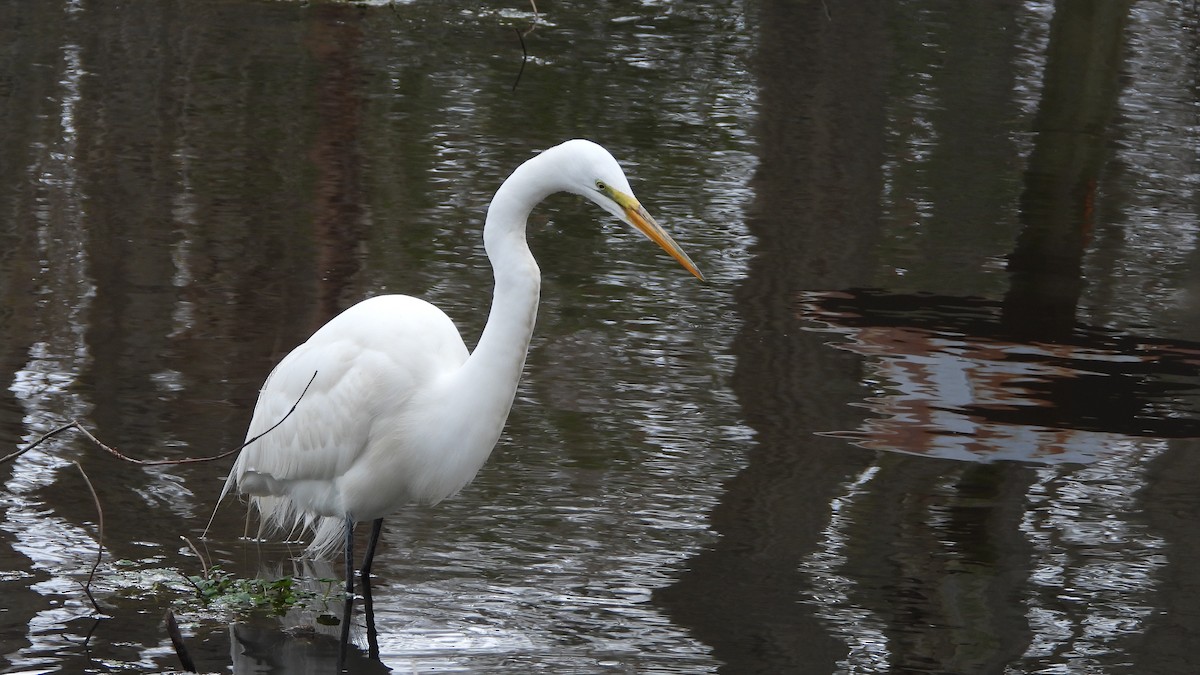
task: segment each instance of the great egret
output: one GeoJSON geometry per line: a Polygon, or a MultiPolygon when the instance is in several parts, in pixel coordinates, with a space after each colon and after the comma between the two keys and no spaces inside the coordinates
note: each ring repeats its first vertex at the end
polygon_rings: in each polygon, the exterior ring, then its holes
{"type": "Polygon", "coordinates": [[[244,447],[225,483],[221,500],[234,485],[254,503],[262,524],[277,531],[314,530],[314,537],[306,552],[317,558],[332,553],[340,539],[344,541],[347,597],[353,594],[353,533],[356,522],[374,523],[361,574],[366,581],[384,517],[411,503],[435,503],[454,494],[472,480],[496,444],[510,410],[526,356],[539,301],[540,272],[526,241],[526,220],[533,207],[550,194],[563,191],[579,194],[642,232],[698,278],[704,279],[692,261],[636,200],[618,163],[604,148],[587,140],[571,140],[545,151],[520,165],[498,189],[487,211],[483,239],[496,279],[491,311],[474,353],[470,353],[447,314],[421,299],[400,295],[378,296],[356,304],[327,323],[278,363],[262,387],[246,438],[266,434],[244,447]]]}

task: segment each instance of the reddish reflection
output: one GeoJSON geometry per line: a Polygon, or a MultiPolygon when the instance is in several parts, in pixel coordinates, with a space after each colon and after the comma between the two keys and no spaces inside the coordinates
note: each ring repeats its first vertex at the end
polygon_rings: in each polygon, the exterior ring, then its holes
{"type": "Polygon", "coordinates": [[[877,291],[803,292],[798,307],[800,317],[848,339],[831,345],[866,357],[863,383],[876,391],[862,402],[875,415],[855,430],[829,432],[867,448],[978,462],[1013,460],[1052,463],[1088,463],[1131,447],[1126,441],[1134,437],[1200,437],[1200,345],[1137,337],[1081,326],[1068,340],[1052,343],[1019,341],[1002,330],[1000,303],[977,298],[889,294],[877,291]]]}
{"type": "Polygon", "coordinates": [[[359,142],[363,102],[361,69],[358,61],[362,35],[359,12],[353,8],[327,4],[315,10],[320,19],[311,24],[310,49],[322,69],[315,91],[319,124],[311,159],[317,171],[314,228],[318,270],[317,303],[312,325],[313,331],[361,297],[356,284],[361,267],[361,249],[366,230],[365,198],[362,183],[362,163],[359,142]]]}

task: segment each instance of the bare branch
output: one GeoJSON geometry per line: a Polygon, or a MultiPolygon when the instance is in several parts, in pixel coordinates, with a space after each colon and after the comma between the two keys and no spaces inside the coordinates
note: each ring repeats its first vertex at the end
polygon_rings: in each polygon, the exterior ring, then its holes
{"type": "Polygon", "coordinates": [[[64,424],[44,434],[28,446],[22,449],[0,458],[0,464],[13,460],[26,452],[30,451],[51,438],[72,428],[77,428],[77,423],[73,421],[64,424]]]}
{"type": "Polygon", "coordinates": [[[180,538],[187,543],[187,544],[200,561],[202,568],[203,575],[205,579],[209,578],[209,569],[210,567],[206,559],[192,541],[188,537],[180,535],[180,538]]]}
{"type": "Polygon", "coordinates": [[[233,449],[214,456],[205,457],[155,460],[146,460],[133,458],[102,442],[93,435],[77,420],[72,420],[44,434],[28,446],[0,459],[0,464],[10,461],[35,448],[47,440],[70,429],[75,429],[97,446],[120,460],[143,466],[174,465],[216,461],[237,453],[245,447],[261,438],[281,425],[294,412],[315,379],[317,373],[315,371],[300,396],[283,417],[269,428],[233,449]]]}
{"type": "Polygon", "coordinates": [[[515,29],[522,49],[522,60],[520,69],[512,87],[512,91],[516,91],[528,60],[528,54],[524,40],[524,36],[531,34],[537,26],[539,21],[540,15],[536,4],[536,0],[530,0],[534,16],[528,28],[523,31],[519,29],[515,29]]]}
{"type": "Polygon", "coordinates": [[[98,523],[97,553],[86,582],[83,587],[86,594],[95,610],[99,613],[101,611],[91,591],[91,584],[102,559],[103,551],[104,527],[103,509],[97,494],[90,479],[79,462],[75,460],[75,464],[79,470],[92,496],[97,513],[98,523]]]}
{"type": "Polygon", "coordinates": [[[522,63],[511,90],[515,92],[520,81],[528,59],[528,55],[523,37],[522,31],[518,29],[514,29],[518,37],[522,50],[522,63]]]}

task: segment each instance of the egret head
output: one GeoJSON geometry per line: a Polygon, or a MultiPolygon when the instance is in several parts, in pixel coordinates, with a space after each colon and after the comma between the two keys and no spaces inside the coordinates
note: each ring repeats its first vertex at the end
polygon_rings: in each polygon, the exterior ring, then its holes
{"type": "Polygon", "coordinates": [[[562,166],[564,173],[562,177],[569,186],[569,190],[588,199],[627,224],[632,226],[661,247],[687,270],[700,279],[704,278],[690,258],[644,208],[633,195],[627,179],[614,157],[599,144],[575,138],[545,152],[561,153],[565,160],[562,166]]]}

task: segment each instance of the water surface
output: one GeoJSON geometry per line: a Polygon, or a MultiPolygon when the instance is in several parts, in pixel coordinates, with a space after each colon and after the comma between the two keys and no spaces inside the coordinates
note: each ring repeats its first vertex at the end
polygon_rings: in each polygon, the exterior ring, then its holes
{"type": "MultiPolygon", "coordinates": [[[[377,6],[182,1],[6,3],[0,10],[0,278],[0,451],[6,454],[73,417],[110,445],[141,458],[203,457],[238,445],[262,380],[275,362],[343,307],[381,292],[418,294],[447,310],[472,345],[485,318],[491,279],[479,234],[488,199],[510,169],[536,151],[577,135],[603,142],[623,163],[639,196],[709,277],[704,284],[590,205],[557,195],[532,216],[529,239],[543,271],[542,309],[512,416],[492,460],[457,498],[389,518],[372,596],[382,664],[400,672],[1185,672],[1200,625],[1197,460],[1200,267],[1197,252],[1197,11],[1173,3],[1008,3],[641,2],[546,8],[531,33],[529,7],[422,1],[377,6]]],[[[267,673],[330,669],[337,643],[315,631],[312,612],[241,625],[179,603],[181,577],[214,562],[241,575],[339,576],[339,564],[304,568],[295,545],[244,541],[244,507],[227,501],[201,541],[229,462],[142,467],[121,463],[68,433],[0,468],[0,670],[137,673],[178,667],[160,617],[172,605],[201,670],[267,673]],[[76,461],[95,485],[105,518],[96,612],[79,588],[94,560],[99,516],[76,461]]],[[[350,672],[378,672],[380,664],[355,653],[350,672]]]]}

